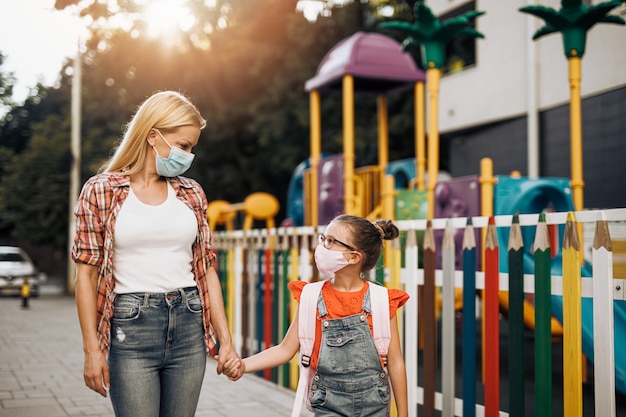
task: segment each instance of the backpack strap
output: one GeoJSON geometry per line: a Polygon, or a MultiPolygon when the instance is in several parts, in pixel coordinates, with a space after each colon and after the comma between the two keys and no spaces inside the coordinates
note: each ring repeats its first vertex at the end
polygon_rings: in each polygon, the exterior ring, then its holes
{"type": "MultiPolygon", "coordinates": [[[[387,370],[387,356],[391,338],[391,331],[388,289],[384,286],[369,282],[369,286],[371,301],[373,336],[374,342],[379,354],[382,358],[385,371],[387,370]]],[[[389,384],[390,392],[393,397],[393,390],[391,384],[389,384]]],[[[388,411],[391,410],[391,401],[388,405],[388,411]]]]}
{"type": "Polygon", "coordinates": [[[299,307],[298,335],[300,342],[300,354],[301,364],[305,367],[309,367],[315,339],[315,333],[316,317],[315,313],[317,306],[317,301],[323,285],[326,281],[317,281],[319,282],[310,283],[304,286],[301,294],[299,307]]]}
{"type": "Polygon", "coordinates": [[[326,281],[318,281],[304,286],[300,297],[299,307],[298,330],[298,335],[300,343],[300,372],[298,385],[292,411],[292,417],[299,417],[302,405],[305,395],[309,390],[309,386],[312,375],[310,366],[315,337],[316,312],[317,301],[323,285],[326,281]]]}
{"type": "Polygon", "coordinates": [[[387,354],[391,339],[391,331],[390,326],[388,290],[386,287],[372,283],[368,283],[370,292],[372,313],[373,339],[379,355],[384,358],[384,364],[386,367],[387,361],[387,354]]]}

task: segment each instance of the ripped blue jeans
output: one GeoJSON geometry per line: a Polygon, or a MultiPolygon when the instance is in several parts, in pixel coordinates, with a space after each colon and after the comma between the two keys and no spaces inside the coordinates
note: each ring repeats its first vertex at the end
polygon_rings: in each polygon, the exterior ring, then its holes
{"type": "Polygon", "coordinates": [[[195,286],[166,293],[135,293],[118,295],[114,302],[114,314],[111,326],[111,344],[108,358],[111,380],[110,395],[116,417],[194,417],[206,366],[206,354],[202,321],[202,308],[195,286]]]}

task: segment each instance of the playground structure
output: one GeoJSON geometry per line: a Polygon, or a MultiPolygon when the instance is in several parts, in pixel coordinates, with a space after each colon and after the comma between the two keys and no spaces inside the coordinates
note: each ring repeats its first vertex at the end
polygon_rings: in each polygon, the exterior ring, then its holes
{"type": "MultiPolygon", "coordinates": [[[[626,341],[626,307],[622,275],[614,276],[609,226],[616,227],[626,221],[625,209],[582,212],[582,178],[577,171],[571,178],[524,178],[519,175],[493,176],[490,159],[483,159],[479,175],[457,178],[435,171],[436,177],[425,174],[424,101],[424,73],[417,69],[398,43],[383,35],[359,33],[338,43],[323,59],[314,78],[307,82],[311,106],[311,156],[294,170],[287,205],[290,226],[243,232],[218,232],[215,239],[231,325],[237,349],[245,356],[278,343],[288,327],[295,306],[285,285],[292,279],[312,281],[319,279],[311,257],[319,227],[341,212],[371,218],[395,218],[403,232],[401,242],[387,245],[373,280],[394,287],[404,286],[413,301],[404,308],[401,327],[409,381],[410,416],[420,407],[428,417],[437,409],[444,415],[464,414],[494,415],[504,409],[514,413],[516,405],[524,404],[524,372],[509,372],[509,405],[500,404],[499,362],[488,366],[484,380],[477,378],[475,359],[463,360],[463,394],[454,391],[455,338],[454,311],[463,309],[463,348],[499,346],[499,310],[507,312],[510,334],[525,328],[533,332],[535,349],[550,351],[552,343],[562,337],[564,353],[563,396],[564,407],[575,412],[582,409],[581,388],[585,379],[583,352],[594,363],[595,415],[615,415],[615,391],[626,393],[626,363],[613,349],[626,341]],[[386,94],[410,88],[415,90],[416,159],[388,162],[386,94]],[[354,95],[361,92],[378,94],[378,165],[354,169],[354,95]],[[344,106],[344,153],[339,155],[321,154],[320,92],[341,90],[344,106]],[[418,351],[437,352],[437,336],[418,343],[420,331],[429,327],[431,332],[440,316],[442,320],[441,370],[430,368],[418,385],[418,351]],[[485,340],[465,328],[465,320],[477,320],[470,296],[459,303],[460,296],[482,293],[485,340]],[[583,262],[581,225],[596,225],[593,263],[583,262]],[[520,222],[521,262],[511,264],[510,251],[498,250],[509,243],[520,222]],[[434,298],[434,287],[442,288],[438,309],[424,309],[423,297],[434,298]],[[482,383],[485,389],[484,406],[476,402],[476,389],[482,383]],[[537,235],[545,234],[548,245],[537,250],[537,235]],[[470,249],[464,243],[471,234],[476,245],[470,249]],[[431,233],[435,243],[431,248],[423,238],[431,233]],[[536,261],[547,248],[550,255],[541,259],[542,270],[536,261]],[[534,305],[524,299],[525,293],[534,295],[534,305]],[[436,389],[436,374],[441,374],[441,385],[436,389]],[[575,205],[572,196],[577,189],[579,196],[575,205]]],[[[535,415],[552,415],[552,364],[545,354],[535,358],[535,415]]],[[[297,361],[263,375],[293,389],[297,380],[297,361]]],[[[509,361],[521,361],[519,340],[509,342],[509,361]]],[[[429,162],[438,156],[429,131],[429,162]]],[[[436,357],[424,355],[424,362],[437,363],[436,357]]],[[[483,364],[489,363],[483,353],[483,364]]]]}
{"type": "MultiPolygon", "coordinates": [[[[423,108],[424,74],[416,68],[411,58],[403,52],[400,43],[380,34],[359,32],[332,47],[319,65],[316,76],[305,84],[311,98],[311,157],[295,169],[290,186],[287,211],[293,226],[326,224],[339,213],[347,213],[369,218],[424,219],[434,213],[434,217],[457,217],[487,215],[495,214],[537,213],[547,209],[572,210],[571,188],[563,186],[564,179],[547,179],[535,180],[520,178],[515,181],[516,185],[496,184],[499,196],[496,200],[490,195],[481,196],[478,177],[452,179],[447,173],[438,173],[438,185],[426,190],[424,121],[423,108]],[[389,162],[387,156],[388,140],[386,100],[384,95],[412,87],[415,91],[416,158],[389,162]],[[354,168],[354,92],[378,93],[378,165],[354,168]],[[344,154],[321,156],[319,91],[342,91],[344,104],[344,154]],[[529,189],[522,200],[505,199],[508,186],[529,189]],[[385,59],[374,59],[382,55],[385,59]]],[[[527,303],[526,314],[528,325],[532,325],[533,308],[527,303]]],[[[555,333],[561,332],[556,320],[553,324],[555,333]]],[[[441,245],[442,234],[438,233],[437,240],[441,245]]],[[[457,245],[461,236],[460,230],[457,234],[457,245]]],[[[503,298],[502,303],[505,308],[508,301],[503,298]]],[[[457,291],[457,298],[461,298],[461,291],[457,291]]]]}
{"type": "Polygon", "coordinates": [[[238,213],[244,213],[243,230],[250,230],[253,226],[255,220],[264,221],[267,228],[271,228],[275,227],[274,218],[278,213],[280,206],[278,201],[272,194],[261,192],[257,192],[249,195],[245,198],[243,202],[232,204],[224,200],[214,200],[208,204],[207,214],[210,230],[216,230],[218,225],[224,225],[227,230],[235,230],[235,221],[238,213]]]}
{"type": "Polygon", "coordinates": [[[363,216],[393,218],[393,179],[387,175],[385,170],[388,164],[388,135],[386,93],[414,87],[416,99],[416,170],[418,179],[423,179],[425,157],[424,152],[423,113],[424,73],[418,70],[410,56],[403,53],[400,45],[392,39],[380,34],[359,32],[340,42],[328,52],[320,64],[315,77],[306,82],[305,89],[310,93],[311,116],[310,167],[304,174],[304,222],[308,225],[324,224],[340,212],[363,216]],[[354,138],[354,98],[356,91],[377,94],[378,116],[378,166],[366,167],[355,173],[354,138]],[[342,91],[343,105],[343,154],[320,160],[321,148],[320,92],[338,90],[342,91]],[[343,173],[342,180],[336,181],[338,173],[343,173]]]}

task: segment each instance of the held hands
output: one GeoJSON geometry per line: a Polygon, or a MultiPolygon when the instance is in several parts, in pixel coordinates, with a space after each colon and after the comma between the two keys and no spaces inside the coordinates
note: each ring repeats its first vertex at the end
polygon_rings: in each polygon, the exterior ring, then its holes
{"type": "Polygon", "coordinates": [[[245,365],[243,360],[239,359],[237,360],[233,360],[229,361],[225,364],[223,372],[229,379],[229,380],[234,381],[238,380],[242,376],[245,371],[245,365]]]}
{"type": "Polygon", "coordinates": [[[244,374],[244,366],[243,362],[232,346],[221,346],[220,349],[219,354],[214,356],[218,363],[216,371],[218,375],[223,374],[227,376],[229,380],[236,381],[244,374]]]}

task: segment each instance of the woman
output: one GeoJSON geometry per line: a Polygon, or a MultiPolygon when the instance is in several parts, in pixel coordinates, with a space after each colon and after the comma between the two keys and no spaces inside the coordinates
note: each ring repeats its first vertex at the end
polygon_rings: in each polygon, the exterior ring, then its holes
{"type": "Polygon", "coordinates": [[[194,157],[190,150],[198,143],[201,129],[207,124],[190,100],[178,92],[164,91],[153,95],[143,102],[128,124],[121,142],[101,173],[89,179],[84,185],[75,209],[77,220],[72,256],[77,266],[75,294],[85,356],[84,377],[87,387],[106,397],[109,391],[116,417],[162,416],[192,417],[195,413],[205,369],[207,353],[213,353],[218,337],[220,349],[217,370],[221,374],[225,362],[239,363],[239,358],[233,347],[226,319],[220,284],[214,267],[215,257],[210,244],[211,238],[206,218],[207,202],[204,191],[196,181],[181,176],[190,166],[194,157]]]}
{"type": "MultiPolygon", "coordinates": [[[[399,230],[391,221],[379,220],[373,223],[363,218],[347,215],[341,215],[332,220],[319,240],[315,253],[315,262],[321,274],[332,277],[323,284],[317,304],[315,339],[309,365],[315,372],[308,399],[316,416],[389,416],[389,385],[390,381],[399,417],[408,416],[406,369],[401,350],[396,314],[397,309],[406,303],[409,296],[402,290],[388,289],[390,330],[391,339],[387,353],[385,370],[385,358],[380,357],[373,341],[370,288],[371,284],[363,279],[366,273],[375,267],[382,250],[384,240],[396,239],[399,235],[399,230]]],[[[244,359],[226,363],[224,373],[232,379],[236,379],[244,372],[252,372],[281,365],[291,360],[301,346],[298,335],[299,307],[281,344],[244,359]]],[[[302,280],[289,283],[289,287],[298,302],[307,283],[302,280]]]]}

